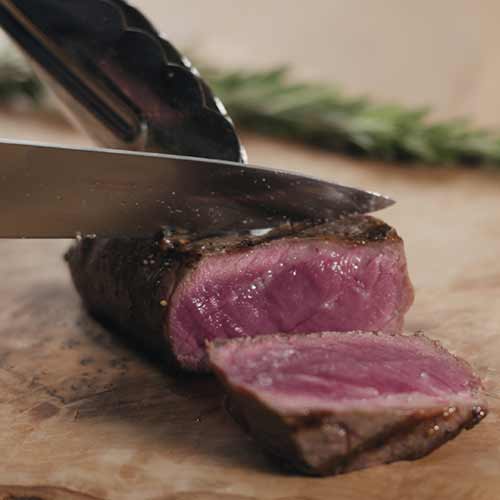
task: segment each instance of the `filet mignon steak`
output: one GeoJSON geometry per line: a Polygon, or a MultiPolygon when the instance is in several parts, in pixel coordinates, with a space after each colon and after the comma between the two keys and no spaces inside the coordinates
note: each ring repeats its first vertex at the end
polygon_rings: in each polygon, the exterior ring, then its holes
{"type": "Polygon", "coordinates": [[[401,333],[405,314],[413,300],[413,290],[408,276],[403,244],[396,231],[377,219],[366,216],[353,216],[324,224],[311,226],[288,226],[262,236],[236,235],[197,240],[174,244],[159,240],[85,240],[72,247],[67,256],[75,284],[90,312],[122,332],[131,335],[151,349],[166,354],[181,368],[192,371],[207,371],[206,341],[264,334],[324,331],[379,330],[394,333],[401,333]]]}
{"type": "Polygon", "coordinates": [[[213,342],[209,348],[209,356],[212,367],[228,391],[230,412],[264,449],[283,463],[308,474],[330,475],[403,459],[414,459],[424,456],[458,434],[462,429],[472,427],[486,415],[487,407],[480,380],[466,363],[447,352],[441,345],[419,334],[411,336],[361,332],[299,335],[277,335],[213,342]]]}

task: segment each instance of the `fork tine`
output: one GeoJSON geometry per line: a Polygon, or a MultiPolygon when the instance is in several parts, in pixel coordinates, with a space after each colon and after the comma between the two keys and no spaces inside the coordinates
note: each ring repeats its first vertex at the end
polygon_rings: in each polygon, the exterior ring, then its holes
{"type": "Polygon", "coordinates": [[[38,71],[60,97],[77,123],[100,144],[109,147],[205,157],[224,160],[243,162],[246,157],[230,119],[217,102],[210,89],[188,62],[168,41],[161,37],[153,26],[138,10],[121,0],[0,0],[0,24],[34,62],[38,71]]]}

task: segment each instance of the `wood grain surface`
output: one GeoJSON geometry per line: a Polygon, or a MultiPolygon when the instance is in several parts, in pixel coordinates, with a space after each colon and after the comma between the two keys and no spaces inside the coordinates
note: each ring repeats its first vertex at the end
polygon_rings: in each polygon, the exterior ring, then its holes
{"type": "MultiPolygon", "coordinates": [[[[421,461],[397,463],[333,478],[317,479],[287,474],[275,468],[231,421],[224,411],[218,387],[212,379],[173,380],[157,367],[122,345],[85,314],[72,287],[62,257],[68,241],[0,241],[0,500],[63,500],[238,500],[395,499],[494,500],[500,496],[500,216],[500,175],[490,171],[414,169],[355,161],[253,137],[244,137],[252,160],[378,190],[395,197],[400,202],[381,216],[398,228],[405,241],[417,298],[406,325],[409,331],[422,330],[471,362],[486,382],[492,412],[483,423],[421,461]]],[[[88,141],[58,120],[38,122],[36,116],[0,112],[0,135],[85,145],[88,141]]]]}

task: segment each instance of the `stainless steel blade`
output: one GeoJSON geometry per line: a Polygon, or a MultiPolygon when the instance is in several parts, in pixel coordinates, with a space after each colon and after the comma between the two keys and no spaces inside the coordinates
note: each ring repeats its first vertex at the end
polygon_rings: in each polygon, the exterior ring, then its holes
{"type": "Polygon", "coordinates": [[[393,201],[384,196],[279,170],[205,159],[113,150],[65,148],[28,143],[0,142],[0,237],[53,238],[73,237],[78,233],[103,237],[148,237],[166,226],[204,234],[229,231],[265,228],[282,224],[285,220],[328,219],[344,214],[372,212],[393,205],[393,201]]]}

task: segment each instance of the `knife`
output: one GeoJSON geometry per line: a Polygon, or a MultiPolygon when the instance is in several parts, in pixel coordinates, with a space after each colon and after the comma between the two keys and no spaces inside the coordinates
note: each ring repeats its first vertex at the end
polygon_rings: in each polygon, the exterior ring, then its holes
{"type": "Polygon", "coordinates": [[[1,141],[0,149],[0,238],[72,238],[78,235],[101,237],[150,237],[164,228],[193,232],[204,235],[240,230],[253,230],[277,226],[287,221],[326,220],[353,213],[369,213],[389,206],[394,202],[384,196],[284,171],[232,162],[163,154],[100,149],[65,148],[38,144],[1,141]]]}
{"type": "Polygon", "coordinates": [[[273,227],[286,221],[325,220],[347,214],[371,212],[394,204],[388,197],[273,169],[245,165],[247,157],[225,108],[187,58],[180,54],[137,9],[122,0],[0,0],[0,24],[30,59],[38,73],[58,95],[75,122],[100,144],[117,150],[63,148],[24,143],[0,142],[0,237],[72,237],[76,235],[147,237],[163,227],[196,232],[202,235],[273,227]]]}

